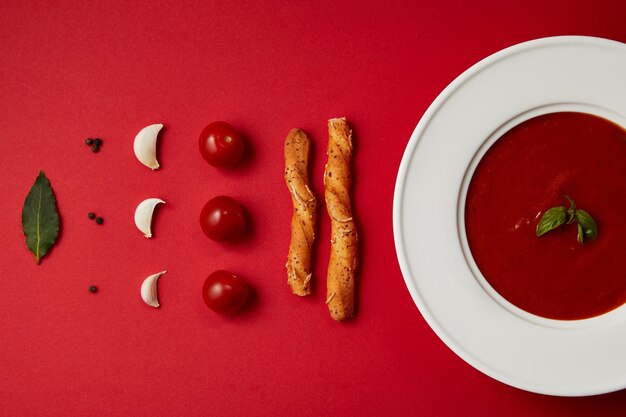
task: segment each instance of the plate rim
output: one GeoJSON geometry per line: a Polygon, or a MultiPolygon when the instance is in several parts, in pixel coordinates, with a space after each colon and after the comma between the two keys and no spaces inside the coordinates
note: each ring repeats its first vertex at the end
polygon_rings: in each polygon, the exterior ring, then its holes
{"type": "Polygon", "coordinates": [[[448,348],[471,366],[490,377],[513,387],[536,393],[561,396],[585,396],[601,394],[623,389],[626,385],[624,381],[609,383],[594,390],[552,389],[525,381],[517,380],[485,363],[468,351],[451,337],[429,310],[426,302],[417,288],[410,267],[404,241],[401,218],[404,193],[411,160],[417,149],[424,132],[437,112],[453,94],[465,83],[481,71],[495,63],[521,52],[546,46],[570,44],[615,47],[626,51],[626,44],[614,40],[598,37],[571,35],[540,38],[519,43],[496,52],[479,61],[468,68],[447,85],[429,106],[420,119],[411,135],[402,157],[399,167],[394,190],[393,205],[393,231],[396,254],[405,284],[416,306],[429,326],[448,348]]]}

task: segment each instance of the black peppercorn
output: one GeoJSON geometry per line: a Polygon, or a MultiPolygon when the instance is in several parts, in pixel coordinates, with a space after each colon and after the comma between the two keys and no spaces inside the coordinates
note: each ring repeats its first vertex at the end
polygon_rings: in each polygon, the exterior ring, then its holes
{"type": "Polygon", "coordinates": [[[91,146],[94,142],[92,138],[88,138],[85,140],[85,144],[91,146]]]}
{"type": "Polygon", "coordinates": [[[98,225],[102,225],[104,220],[103,219],[102,217],[96,217],[95,221],[98,225]]]}
{"type": "Polygon", "coordinates": [[[89,219],[93,219],[92,220],[96,218],[96,214],[93,212],[89,212],[88,215],[89,219]]]}
{"type": "Polygon", "coordinates": [[[103,141],[99,138],[95,138],[93,141],[94,144],[98,146],[102,145],[103,141]]]}
{"type": "Polygon", "coordinates": [[[98,291],[98,287],[97,287],[93,285],[89,286],[88,288],[91,293],[94,293],[98,291]]]}

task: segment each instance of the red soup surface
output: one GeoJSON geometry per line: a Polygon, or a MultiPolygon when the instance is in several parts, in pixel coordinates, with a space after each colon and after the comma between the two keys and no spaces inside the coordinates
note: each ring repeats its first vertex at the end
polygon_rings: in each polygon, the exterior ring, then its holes
{"type": "Polygon", "coordinates": [[[481,160],[470,182],[465,210],[466,231],[472,255],[483,276],[498,293],[514,305],[530,313],[551,319],[572,320],[588,318],[608,312],[626,302],[626,131],[611,122],[599,117],[583,113],[559,112],[533,118],[516,126],[496,141],[481,160]],[[584,209],[597,221],[598,239],[577,243],[577,224],[562,225],[540,237],[536,237],[536,227],[544,211],[555,206],[570,207],[564,195],[570,196],[580,209],[584,209]]]}

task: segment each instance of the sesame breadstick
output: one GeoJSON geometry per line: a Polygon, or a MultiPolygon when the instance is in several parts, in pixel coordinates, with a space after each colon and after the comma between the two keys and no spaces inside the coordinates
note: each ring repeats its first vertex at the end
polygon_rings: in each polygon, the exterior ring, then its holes
{"type": "Polygon", "coordinates": [[[355,274],[358,262],[357,244],[358,238],[352,213],[349,193],[351,182],[350,164],[352,153],[352,132],[345,118],[328,120],[328,126],[329,138],[327,151],[328,161],[325,168],[324,185],[327,210],[331,220],[331,249],[327,277],[327,304],[332,318],[338,321],[347,319],[353,315],[355,302],[355,274]]]}
{"type": "Polygon", "coordinates": [[[316,210],[316,199],[309,187],[308,172],[308,164],[310,145],[310,141],[306,133],[299,129],[291,129],[284,143],[285,171],[284,175],[287,186],[291,194],[294,211],[291,222],[291,238],[287,263],[286,263],[288,282],[294,294],[304,296],[310,294],[311,266],[311,252],[315,234],[316,210]]]}

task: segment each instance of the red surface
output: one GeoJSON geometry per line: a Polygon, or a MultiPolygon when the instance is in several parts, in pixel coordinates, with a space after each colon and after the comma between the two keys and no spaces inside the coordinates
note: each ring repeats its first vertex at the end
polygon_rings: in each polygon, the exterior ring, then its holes
{"type": "Polygon", "coordinates": [[[474,260],[486,279],[497,292],[513,304],[529,312],[548,318],[567,320],[593,317],[614,309],[626,301],[626,282],[624,275],[622,238],[626,235],[626,220],[620,207],[626,207],[626,183],[623,178],[626,165],[626,131],[605,119],[585,114],[569,112],[544,115],[524,122],[503,135],[489,150],[478,165],[468,191],[465,215],[468,239],[474,260]],[[573,198],[578,208],[588,211],[598,223],[599,236],[594,240],[587,240],[582,246],[577,240],[577,224],[563,225],[538,238],[535,230],[543,213],[551,207],[561,206],[569,207],[565,194],[573,198]]]}
{"type": "Polygon", "coordinates": [[[59,3],[5,0],[0,3],[0,155],[3,178],[0,182],[0,334],[0,414],[4,416],[193,416],[334,415],[351,416],[466,415],[551,416],[622,415],[626,392],[585,399],[552,398],[516,390],[482,375],[453,354],[426,325],[407,292],[395,256],[392,232],[392,198],[396,171],[409,136],[428,105],[451,80],[476,61],[500,49],[525,40],[559,34],[588,34],[626,41],[623,2],[526,1],[316,2],[181,2],[162,0],[140,2],[68,1],[59,3]],[[313,136],[313,190],[321,197],[327,118],[346,115],[355,130],[354,198],[362,243],[358,317],[348,324],[333,323],[324,304],[324,279],[328,254],[329,223],[322,207],[315,259],[314,294],[303,300],[290,294],[284,270],[292,205],[283,180],[282,143],[289,129],[298,126],[313,136]],[[26,249],[20,226],[21,205],[40,168],[45,170],[56,192],[63,223],[60,241],[38,267],[26,249]],[[209,241],[198,227],[198,213],[208,198],[225,193],[241,201],[252,213],[253,233],[247,240],[229,246],[209,241]],[[234,171],[219,171],[207,165],[198,153],[198,134],[208,122],[223,119],[242,130],[254,148],[246,163],[234,171]],[[254,290],[254,300],[236,317],[221,317],[206,309],[200,293],[206,274],[223,267],[246,278],[254,290]],[[159,151],[162,169],[154,173],[134,160],[132,140],[141,127],[155,122],[164,122],[159,151]],[[161,197],[168,203],[158,209],[152,241],[145,239],[132,223],[135,204],[147,197],[161,197]],[[144,306],[138,293],[143,277],[163,269],[170,271],[159,280],[161,309],[144,306]],[[99,154],[92,154],[83,142],[88,135],[105,139],[99,154]],[[86,218],[90,210],[106,218],[101,227],[86,218]],[[97,294],[88,293],[90,283],[100,286],[97,294]]]}

